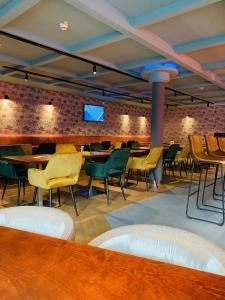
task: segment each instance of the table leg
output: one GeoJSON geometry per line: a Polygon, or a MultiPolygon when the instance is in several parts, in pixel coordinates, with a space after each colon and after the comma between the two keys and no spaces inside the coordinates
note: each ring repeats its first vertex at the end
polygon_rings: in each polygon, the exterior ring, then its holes
{"type": "Polygon", "coordinates": [[[43,206],[43,192],[41,188],[38,188],[38,206],[43,206]]]}

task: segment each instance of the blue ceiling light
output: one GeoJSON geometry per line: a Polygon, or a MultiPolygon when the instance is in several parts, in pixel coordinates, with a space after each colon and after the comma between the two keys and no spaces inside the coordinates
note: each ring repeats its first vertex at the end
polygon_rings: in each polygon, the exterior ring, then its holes
{"type": "Polygon", "coordinates": [[[141,73],[147,71],[158,69],[165,69],[170,68],[175,69],[179,71],[181,69],[180,65],[177,64],[173,62],[162,62],[160,63],[147,65],[140,68],[139,69],[139,70],[141,73]]]}

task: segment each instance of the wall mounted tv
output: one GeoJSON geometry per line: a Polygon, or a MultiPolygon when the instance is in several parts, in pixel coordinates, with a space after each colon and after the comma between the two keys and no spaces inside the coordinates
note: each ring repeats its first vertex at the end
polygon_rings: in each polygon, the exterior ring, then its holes
{"type": "Polygon", "coordinates": [[[98,105],[88,104],[84,104],[83,113],[83,120],[85,121],[102,122],[104,121],[104,116],[105,110],[104,106],[98,105]]]}

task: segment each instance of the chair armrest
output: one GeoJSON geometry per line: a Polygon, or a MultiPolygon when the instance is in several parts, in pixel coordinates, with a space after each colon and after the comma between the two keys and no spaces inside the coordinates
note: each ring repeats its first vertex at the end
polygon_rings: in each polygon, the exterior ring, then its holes
{"type": "Polygon", "coordinates": [[[45,170],[35,169],[29,169],[28,172],[28,180],[30,184],[41,188],[48,189],[48,185],[47,185],[49,177],[45,170]]]}

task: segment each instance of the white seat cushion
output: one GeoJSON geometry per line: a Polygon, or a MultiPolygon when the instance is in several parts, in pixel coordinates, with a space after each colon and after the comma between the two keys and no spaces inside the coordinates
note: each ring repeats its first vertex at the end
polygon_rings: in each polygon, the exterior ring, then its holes
{"type": "Polygon", "coordinates": [[[55,208],[42,207],[30,206],[20,206],[14,207],[0,209],[0,226],[4,226],[22,230],[45,235],[64,239],[69,240],[74,238],[74,224],[72,219],[67,213],[55,208]]]}
{"type": "Polygon", "coordinates": [[[153,225],[131,225],[117,228],[107,232],[98,237],[91,242],[90,245],[102,247],[103,248],[130,254],[152,259],[165,262],[214,273],[225,275],[225,251],[217,246],[212,242],[190,232],[175,228],[165,226],[153,225]]]}

